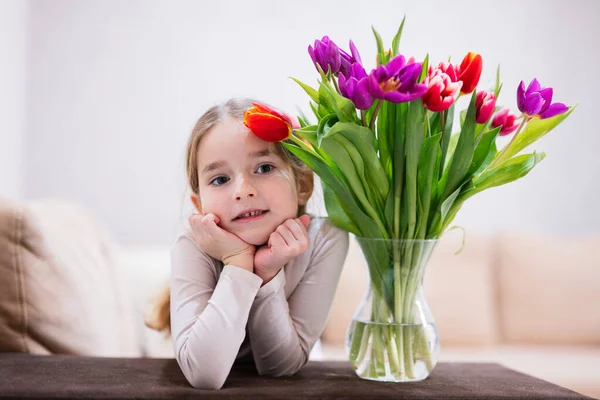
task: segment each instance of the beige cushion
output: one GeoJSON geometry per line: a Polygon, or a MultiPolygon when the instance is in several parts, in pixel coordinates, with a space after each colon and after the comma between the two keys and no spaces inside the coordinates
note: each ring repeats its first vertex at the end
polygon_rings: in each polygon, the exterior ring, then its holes
{"type": "Polygon", "coordinates": [[[503,334],[507,343],[569,344],[588,345],[600,345],[600,289],[600,237],[589,238],[541,236],[522,234],[502,234],[498,242],[498,252],[500,256],[498,267],[503,334]]]}
{"type": "Polygon", "coordinates": [[[430,260],[424,279],[424,291],[439,330],[441,345],[490,345],[499,342],[499,326],[497,318],[497,305],[496,292],[493,283],[493,242],[491,236],[466,229],[465,248],[457,255],[462,245],[462,232],[458,230],[448,231],[440,240],[430,260]]]}
{"type": "Polygon", "coordinates": [[[141,354],[135,330],[134,312],[122,275],[113,259],[114,245],[95,219],[80,207],[57,201],[40,201],[25,205],[0,198],[0,351],[12,351],[42,354],[59,353],[101,356],[137,356],[141,354]]]}
{"type": "MultiPolygon", "coordinates": [[[[462,238],[460,232],[453,231],[446,234],[436,247],[427,267],[424,279],[424,291],[440,333],[441,344],[470,344],[485,345],[498,342],[498,329],[495,296],[492,285],[492,260],[491,241],[488,237],[475,234],[468,234],[465,249],[458,255],[453,254],[460,249],[462,238]]],[[[344,344],[346,331],[365,292],[367,280],[367,270],[360,248],[351,234],[349,250],[325,329],[322,336],[324,343],[335,344],[344,344]]]]}

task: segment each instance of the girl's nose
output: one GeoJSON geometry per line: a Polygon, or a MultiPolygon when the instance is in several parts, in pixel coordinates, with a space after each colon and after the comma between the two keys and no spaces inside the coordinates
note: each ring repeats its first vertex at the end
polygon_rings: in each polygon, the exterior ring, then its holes
{"type": "Polygon", "coordinates": [[[256,191],[252,186],[247,183],[245,179],[241,179],[239,184],[237,185],[235,195],[236,200],[240,200],[251,197],[256,197],[256,191]]]}

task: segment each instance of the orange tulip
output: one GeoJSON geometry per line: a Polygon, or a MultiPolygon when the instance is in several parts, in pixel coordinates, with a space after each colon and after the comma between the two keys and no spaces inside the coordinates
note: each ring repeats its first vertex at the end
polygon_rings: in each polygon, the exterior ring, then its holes
{"type": "Polygon", "coordinates": [[[254,107],[247,110],[244,114],[244,125],[250,129],[254,134],[263,140],[269,142],[279,142],[285,140],[291,136],[292,132],[292,121],[286,114],[279,112],[268,106],[258,103],[253,103],[254,107]]]}
{"type": "Polygon", "coordinates": [[[459,81],[463,82],[461,90],[461,94],[469,94],[473,92],[479,82],[482,70],[482,57],[478,54],[469,52],[462,61],[459,70],[459,81]]]}

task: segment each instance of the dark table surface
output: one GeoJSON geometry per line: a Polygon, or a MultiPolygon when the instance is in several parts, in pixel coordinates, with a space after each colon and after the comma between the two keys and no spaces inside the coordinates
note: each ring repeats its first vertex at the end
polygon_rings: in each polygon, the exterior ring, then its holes
{"type": "Polygon", "coordinates": [[[0,353],[0,398],[124,398],[157,399],[197,397],[208,398],[280,399],[305,398],[354,398],[373,399],[377,398],[412,399],[590,399],[585,396],[545,381],[520,373],[497,364],[467,363],[439,363],[427,380],[414,383],[384,383],[359,379],[347,362],[310,362],[293,377],[277,378],[258,376],[253,366],[235,366],[222,389],[215,391],[194,389],[189,385],[174,359],[122,358],[99,358],[63,355],[41,356],[17,353],[0,353]]]}

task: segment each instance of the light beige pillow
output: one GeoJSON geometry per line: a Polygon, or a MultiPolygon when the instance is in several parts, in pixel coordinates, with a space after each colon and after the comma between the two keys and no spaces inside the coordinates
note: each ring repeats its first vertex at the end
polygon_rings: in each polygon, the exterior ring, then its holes
{"type": "Polygon", "coordinates": [[[590,237],[557,237],[528,234],[502,234],[498,243],[499,263],[498,268],[503,335],[508,343],[518,343],[599,345],[600,341],[600,236],[590,237]]]}
{"type": "Polygon", "coordinates": [[[462,233],[456,230],[447,232],[440,240],[432,256],[424,277],[424,291],[439,330],[441,345],[493,345],[499,341],[498,311],[495,287],[493,283],[493,238],[487,234],[466,229],[465,248],[458,254],[454,254],[462,247],[462,233]]]}
{"type": "Polygon", "coordinates": [[[99,356],[139,356],[141,351],[135,332],[135,315],[125,284],[123,275],[113,257],[114,245],[106,233],[86,210],[76,205],[51,200],[34,202],[26,205],[0,198],[0,351],[11,351],[44,354],[56,353],[99,356]]]}

